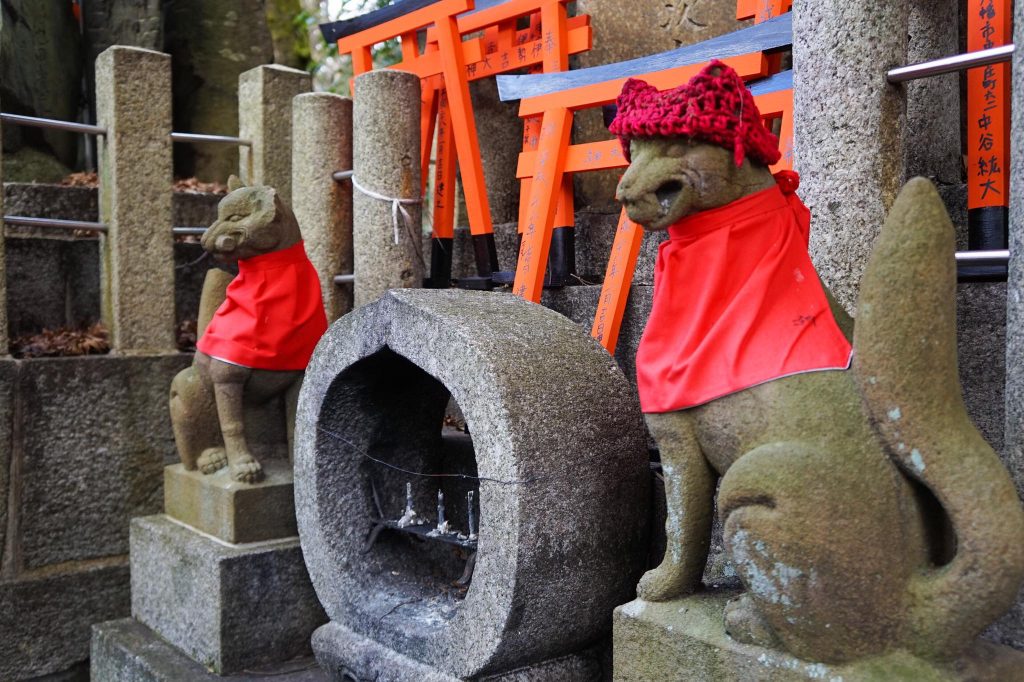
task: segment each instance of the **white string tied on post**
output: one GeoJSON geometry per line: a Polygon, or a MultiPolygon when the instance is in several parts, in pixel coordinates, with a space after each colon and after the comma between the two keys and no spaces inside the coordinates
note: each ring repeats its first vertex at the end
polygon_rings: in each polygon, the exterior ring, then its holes
{"type": "Polygon", "coordinates": [[[374,199],[391,203],[393,224],[394,244],[398,246],[400,235],[400,222],[402,222],[413,241],[414,249],[419,251],[415,236],[411,229],[412,218],[404,205],[413,205],[422,203],[422,198],[401,198],[389,197],[370,190],[362,186],[353,175],[350,179],[355,189],[367,196],[374,199]]]}

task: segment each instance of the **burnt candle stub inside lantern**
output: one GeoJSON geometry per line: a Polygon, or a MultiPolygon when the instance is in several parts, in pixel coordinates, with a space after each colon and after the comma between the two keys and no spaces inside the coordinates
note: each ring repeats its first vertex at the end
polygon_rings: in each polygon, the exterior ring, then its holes
{"type": "Polygon", "coordinates": [[[542,680],[592,679],[594,646],[609,634],[612,608],[631,599],[645,553],[649,486],[645,434],[634,392],[609,355],[571,321],[554,312],[513,297],[479,292],[396,290],[340,319],[322,339],[305,378],[296,426],[296,502],[301,541],[314,586],[332,622],[316,632],[312,642],[320,663],[336,677],[440,673],[456,680],[544,664],[542,680]],[[469,429],[452,428],[446,411],[455,402],[469,429]]]}

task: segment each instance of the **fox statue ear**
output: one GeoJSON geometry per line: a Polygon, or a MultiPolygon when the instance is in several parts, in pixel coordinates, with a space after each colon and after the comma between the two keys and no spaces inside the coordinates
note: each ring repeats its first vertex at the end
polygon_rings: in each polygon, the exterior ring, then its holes
{"type": "Polygon", "coordinates": [[[237,176],[232,174],[228,179],[227,185],[229,192],[233,192],[236,190],[246,186],[237,176]]]}

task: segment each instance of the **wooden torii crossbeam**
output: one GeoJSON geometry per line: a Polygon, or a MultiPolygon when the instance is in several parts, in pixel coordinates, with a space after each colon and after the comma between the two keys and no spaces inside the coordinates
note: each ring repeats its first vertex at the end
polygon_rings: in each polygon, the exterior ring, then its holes
{"type": "MultiPolygon", "coordinates": [[[[532,179],[523,234],[513,289],[516,295],[539,303],[553,228],[556,196],[565,179],[574,173],[628,166],[617,140],[571,145],[569,138],[574,111],[613,103],[628,77],[641,78],[660,90],[676,87],[694,75],[713,57],[730,65],[745,79],[763,78],[770,74],[771,53],[790,47],[792,40],[791,14],[785,15],[699,44],[643,58],[570,72],[529,76],[506,76],[497,78],[501,100],[521,99],[519,117],[543,116],[538,150],[521,154],[516,176],[532,179]]],[[[592,332],[610,353],[614,351],[642,237],[641,229],[629,221],[623,211],[620,218],[592,332]]],[[[788,168],[792,162],[791,139],[792,80],[789,72],[775,76],[755,88],[759,108],[765,119],[782,118],[780,136],[783,140],[783,158],[775,169],[788,168]]]]}
{"type": "MultiPolygon", "coordinates": [[[[467,82],[525,68],[547,72],[568,68],[568,56],[590,49],[593,40],[587,16],[567,18],[564,0],[482,0],[474,5],[472,0],[406,0],[346,21],[321,26],[326,40],[337,40],[339,53],[352,55],[355,76],[372,69],[370,50],[375,43],[397,37],[401,39],[402,61],[390,67],[415,73],[421,78],[423,97],[421,113],[421,160],[425,195],[436,120],[437,138],[433,210],[433,245],[431,261],[432,286],[447,286],[451,273],[451,258],[454,224],[456,159],[461,171],[478,275],[487,281],[498,265],[475,124],[467,82]],[[526,16],[531,21],[528,29],[517,29],[517,22],[526,16]],[[425,31],[424,49],[420,52],[418,38],[425,31]],[[483,32],[482,37],[462,38],[483,32]]],[[[571,193],[562,193],[563,212],[572,215],[571,193]]]]}

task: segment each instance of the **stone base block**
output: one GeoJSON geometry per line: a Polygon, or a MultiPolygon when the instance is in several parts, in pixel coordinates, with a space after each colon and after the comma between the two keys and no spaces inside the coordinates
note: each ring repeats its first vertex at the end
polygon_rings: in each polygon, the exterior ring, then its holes
{"type": "Polygon", "coordinates": [[[725,633],[723,615],[725,604],[735,591],[700,594],[669,602],[648,602],[638,599],[617,608],[614,613],[614,682],[679,681],[751,682],[794,682],[808,680],[855,682],[911,681],[916,682],[989,682],[1024,679],[1024,653],[979,639],[963,657],[944,666],[927,662],[902,652],[845,665],[829,665],[802,660],[780,651],[738,643],[725,633]]]}
{"type": "Polygon", "coordinates": [[[238,482],[232,478],[228,466],[209,476],[197,471],[187,471],[181,463],[164,468],[164,494],[166,515],[229,543],[248,543],[297,536],[294,506],[293,478],[289,461],[268,459],[262,462],[265,478],[260,483],[252,485],[238,482]]]}
{"type": "Polygon", "coordinates": [[[311,586],[297,538],[233,545],[199,532],[164,515],[133,519],[130,530],[132,615],[203,666],[222,674],[287,660],[309,654],[309,638],[314,629],[327,620],[311,586]]]}
{"type": "MultiPolygon", "coordinates": [[[[133,619],[125,619],[93,625],[90,662],[91,680],[106,682],[218,682],[224,678],[211,672],[166,642],[146,626],[133,619]]],[[[325,682],[330,678],[308,657],[250,670],[230,677],[233,682],[263,682],[269,678],[277,682],[325,682]]]]}
{"type": "MultiPolygon", "coordinates": [[[[317,661],[333,680],[373,680],[377,682],[461,682],[464,678],[455,677],[386,647],[372,639],[361,635],[338,623],[331,622],[315,630],[312,642],[317,661]]],[[[584,652],[521,667],[514,670],[489,674],[472,679],[482,682],[600,682],[606,679],[610,666],[608,646],[593,647],[584,652]]]]}

